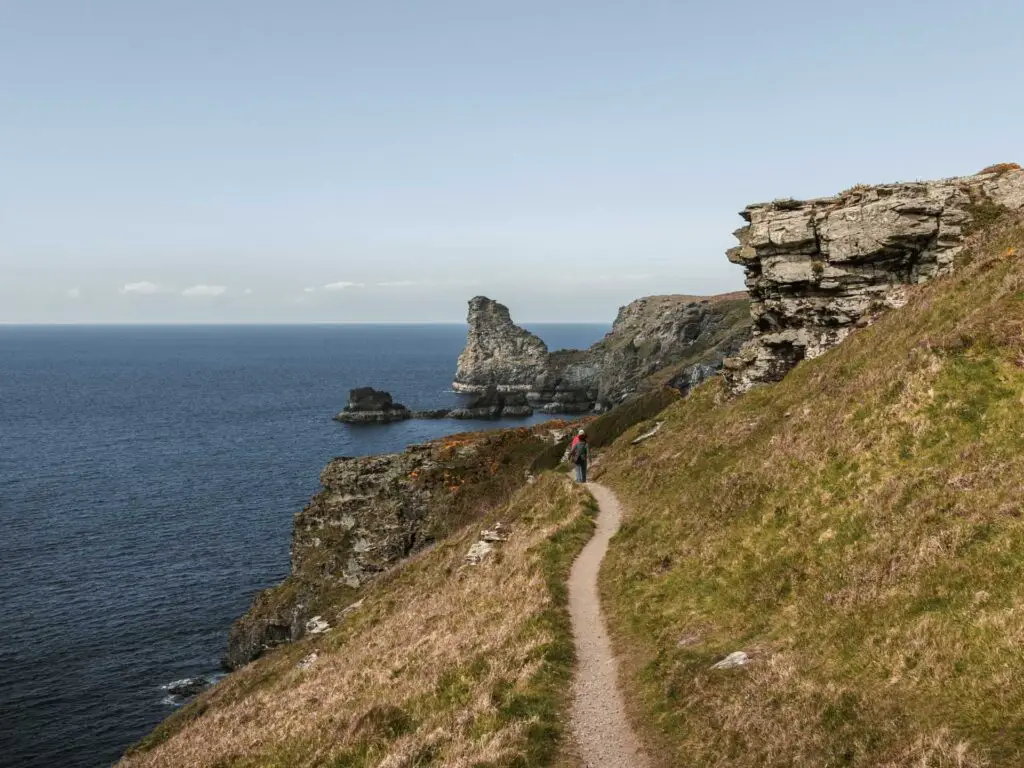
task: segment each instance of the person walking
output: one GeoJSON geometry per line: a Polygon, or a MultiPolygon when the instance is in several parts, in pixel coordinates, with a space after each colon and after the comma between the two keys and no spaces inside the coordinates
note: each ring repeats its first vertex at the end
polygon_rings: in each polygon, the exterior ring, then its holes
{"type": "Polygon", "coordinates": [[[589,459],[589,446],[585,431],[581,429],[574,441],[570,453],[570,459],[575,466],[576,478],[577,482],[582,483],[587,483],[587,470],[589,459]]]}

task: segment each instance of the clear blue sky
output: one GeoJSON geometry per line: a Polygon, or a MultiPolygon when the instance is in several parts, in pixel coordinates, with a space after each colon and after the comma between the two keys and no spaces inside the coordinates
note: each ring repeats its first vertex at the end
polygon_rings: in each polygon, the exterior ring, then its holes
{"type": "Polygon", "coordinates": [[[723,257],[744,204],[775,197],[827,195],[856,183],[960,175],[998,161],[1024,161],[1024,62],[1019,45],[1024,3],[1015,1],[722,2],[565,0],[381,2],[221,0],[0,0],[0,321],[158,321],[461,320],[470,296],[483,292],[509,304],[521,320],[610,320],[618,304],[651,292],[713,293],[742,288],[742,272],[723,257]]]}

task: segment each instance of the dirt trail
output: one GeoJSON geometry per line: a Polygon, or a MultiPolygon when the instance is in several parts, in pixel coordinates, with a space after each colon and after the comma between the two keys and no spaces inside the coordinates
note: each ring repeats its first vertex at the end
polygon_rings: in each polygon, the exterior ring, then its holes
{"type": "Polygon", "coordinates": [[[573,685],[572,725],[575,737],[586,768],[646,768],[648,763],[627,720],[622,696],[617,683],[617,664],[603,620],[597,585],[598,572],[611,538],[620,529],[621,507],[613,492],[600,484],[588,483],[589,488],[600,507],[596,533],[575,561],[569,577],[569,603],[579,667],[573,685]]]}

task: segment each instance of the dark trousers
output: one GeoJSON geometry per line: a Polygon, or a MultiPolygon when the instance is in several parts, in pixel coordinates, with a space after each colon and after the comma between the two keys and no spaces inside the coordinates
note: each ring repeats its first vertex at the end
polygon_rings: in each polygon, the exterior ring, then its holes
{"type": "Polygon", "coordinates": [[[576,478],[577,482],[583,483],[587,483],[587,463],[585,462],[575,464],[576,478]]]}

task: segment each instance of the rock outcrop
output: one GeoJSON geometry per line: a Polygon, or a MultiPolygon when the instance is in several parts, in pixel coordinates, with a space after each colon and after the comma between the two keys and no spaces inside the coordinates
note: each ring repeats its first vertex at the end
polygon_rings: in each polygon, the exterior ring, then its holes
{"type": "Polygon", "coordinates": [[[525,484],[533,459],[563,436],[569,424],[549,422],[535,427],[456,435],[411,447],[400,453],[354,458],[343,457],[332,460],[321,474],[322,489],[294,519],[291,553],[291,573],[282,584],[259,593],[249,611],[230,628],[225,666],[235,669],[251,661],[270,648],[300,639],[318,626],[334,627],[344,620],[346,607],[359,596],[360,587],[415,552],[471,520],[482,511],[505,500],[515,488],[525,484]]]}
{"type": "Polygon", "coordinates": [[[732,391],[741,392],[761,383],[778,380],[801,360],[817,357],[846,337],[855,326],[869,322],[873,314],[883,308],[901,306],[905,286],[927,281],[949,271],[971,225],[980,225],[1001,211],[1024,209],[1024,169],[1008,164],[990,168],[977,175],[943,180],[854,187],[836,196],[803,201],[781,200],[749,206],[740,214],[749,224],[735,232],[740,244],[728,252],[728,259],[745,267],[754,328],[753,337],[726,365],[726,377],[732,391]]]}
{"type": "Polygon", "coordinates": [[[410,418],[412,414],[406,406],[394,403],[390,393],[377,390],[371,387],[364,387],[350,390],[348,404],[334,419],[346,423],[390,423],[410,418]]]}
{"type": "Polygon", "coordinates": [[[609,408],[652,384],[676,386],[685,392],[719,370],[725,357],[735,353],[747,336],[750,322],[747,297],[742,293],[711,297],[657,296],[641,299],[621,308],[608,336],[587,350],[561,350],[549,353],[542,340],[513,323],[506,306],[480,296],[470,301],[468,344],[460,357],[454,387],[462,391],[493,387],[506,392],[525,392],[528,405],[547,413],[582,413],[609,408]]]}
{"type": "Polygon", "coordinates": [[[507,306],[482,296],[478,296],[470,300],[468,318],[469,328],[468,343],[458,359],[453,389],[460,392],[482,392],[490,386],[508,392],[527,392],[537,376],[544,372],[547,364],[548,348],[540,338],[513,323],[507,306]]]}

